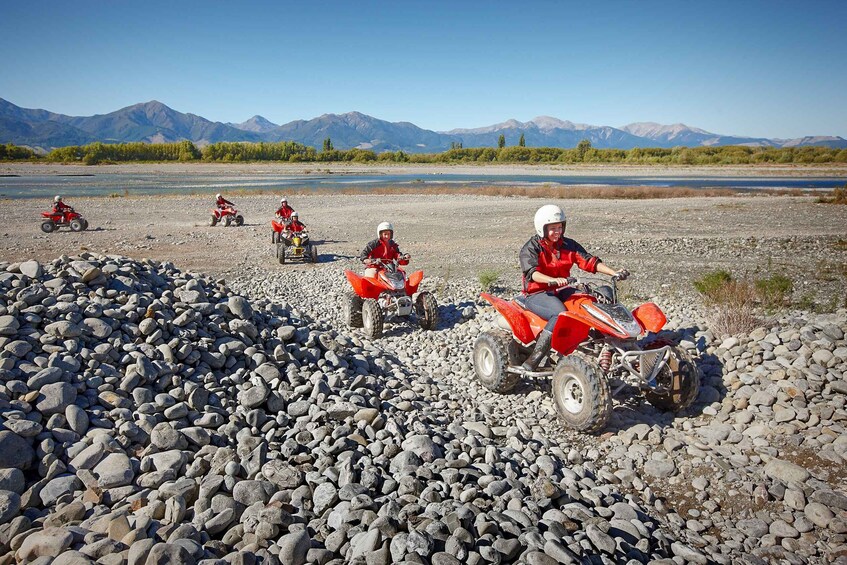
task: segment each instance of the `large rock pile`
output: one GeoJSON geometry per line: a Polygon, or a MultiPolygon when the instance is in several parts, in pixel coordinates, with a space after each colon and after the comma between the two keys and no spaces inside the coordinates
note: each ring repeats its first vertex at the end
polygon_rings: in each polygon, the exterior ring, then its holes
{"type": "Polygon", "coordinates": [[[171,264],[87,254],[41,263],[0,264],[0,563],[269,563],[342,562],[525,563],[647,561],[668,557],[705,564],[707,556],[661,526],[651,493],[625,494],[599,461],[565,451],[534,425],[490,423],[490,412],[454,394],[451,383],[406,368],[421,365],[419,356],[394,357],[353,335],[339,334],[308,320],[287,304],[269,300],[248,301],[221,282],[179,271],[171,264]]]}
{"type": "Polygon", "coordinates": [[[478,284],[473,280],[424,281],[439,293],[441,321],[437,332],[424,332],[407,323],[387,326],[386,336],[371,344],[358,330],[344,329],[340,307],[347,284],[337,266],[290,270],[266,277],[250,276],[232,283],[252,295],[295,297],[318,318],[357,344],[364,356],[392,359],[396,380],[419,386],[431,414],[454,420],[501,445],[530,438],[543,444],[567,467],[592,469],[596,483],[615,492],[632,493],[650,516],[696,553],[670,548],[677,559],[707,559],[722,563],[771,561],[830,563],[847,555],[847,442],[844,427],[847,416],[847,310],[825,315],[801,312],[767,320],[767,325],[740,336],[718,336],[707,330],[697,298],[690,292],[664,293],[654,297],[670,318],[666,336],[677,340],[694,355],[704,377],[697,404],[681,415],[663,413],[623,390],[606,433],[598,437],[570,433],[557,421],[547,380],[524,380],[513,394],[493,395],[477,383],[470,363],[473,340],[493,320],[493,312],[478,300],[478,284]]]}

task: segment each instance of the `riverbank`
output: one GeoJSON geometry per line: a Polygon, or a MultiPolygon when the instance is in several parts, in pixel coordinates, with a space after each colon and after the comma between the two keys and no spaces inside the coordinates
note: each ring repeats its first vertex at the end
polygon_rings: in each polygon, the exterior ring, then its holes
{"type": "Polygon", "coordinates": [[[111,165],[93,165],[49,163],[11,163],[0,163],[0,174],[26,176],[49,175],[155,174],[230,175],[321,175],[328,174],[351,175],[387,175],[416,174],[425,175],[456,174],[509,176],[518,175],[563,175],[671,177],[793,177],[797,176],[842,177],[847,181],[847,165],[828,164],[818,165],[779,164],[761,165],[694,166],[596,164],[573,165],[569,164],[538,164],[530,165],[508,164],[405,164],[383,163],[375,164],[345,163],[289,163],[267,162],[243,163],[126,163],[111,165]]]}

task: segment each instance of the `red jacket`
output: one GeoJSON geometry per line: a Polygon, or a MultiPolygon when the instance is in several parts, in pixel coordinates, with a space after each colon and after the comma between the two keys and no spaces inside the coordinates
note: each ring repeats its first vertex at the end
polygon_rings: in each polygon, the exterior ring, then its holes
{"type": "Polygon", "coordinates": [[[533,281],[531,276],[536,270],[547,276],[558,278],[565,278],[569,276],[572,267],[576,265],[581,269],[590,273],[595,273],[597,264],[601,261],[598,257],[590,255],[580,244],[571,239],[563,237],[555,244],[551,244],[546,238],[534,236],[523,247],[519,255],[523,277],[524,294],[529,294],[544,291],[550,288],[547,284],[533,281]]]}
{"type": "Polygon", "coordinates": [[[220,208],[224,207],[226,205],[233,206],[234,204],[226,199],[222,197],[216,199],[216,205],[220,208]]]}
{"type": "Polygon", "coordinates": [[[298,220],[292,220],[288,227],[290,231],[295,233],[304,231],[306,228],[306,226],[298,220]]]}
{"type": "Polygon", "coordinates": [[[61,214],[72,209],[72,207],[63,203],[62,200],[58,202],[54,203],[52,210],[54,214],[61,214]]]}
{"type": "MultiPolygon", "coordinates": [[[[380,239],[371,240],[366,246],[358,258],[363,261],[369,259],[380,259],[388,261],[399,259],[401,255],[398,244],[392,239],[387,241],[380,239]]],[[[408,260],[402,260],[397,261],[402,265],[408,264],[408,260]]]]}
{"type": "Polygon", "coordinates": [[[286,204],[281,206],[276,212],[276,215],[281,217],[284,219],[289,219],[294,211],[294,209],[286,204]]]}

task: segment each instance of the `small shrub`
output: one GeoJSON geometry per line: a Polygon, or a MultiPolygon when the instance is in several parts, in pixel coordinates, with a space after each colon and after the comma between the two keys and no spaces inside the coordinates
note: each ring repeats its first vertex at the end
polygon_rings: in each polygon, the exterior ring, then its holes
{"type": "Polygon", "coordinates": [[[845,186],[840,188],[836,188],[827,196],[822,196],[818,197],[817,202],[819,203],[838,204],[847,205],[847,183],[845,186]]]}
{"type": "Polygon", "coordinates": [[[815,301],[814,295],[810,293],[806,293],[801,296],[799,300],[796,301],[795,305],[798,309],[813,312],[817,312],[819,308],[818,304],[815,301]]]}
{"type": "Polygon", "coordinates": [[[122,197],[122,194],[118,192],[113,192],[108,195],[109,198],[118,198],[122,197]]]}
{"type": "Polygon", "coordinates": [[[694,281],[693,284],[697,291],[701,293],[710,302],[719,301],[722,294],[726,286],[734,281],[731,274],[725,270],[719,269],[705,274],[699,279],[694,281]]]}
{"type": "Polygon", "coordinates": [[[708,273],[694,282],[695,288],[703,295],[707,308],[706,319],[710,327],[716,335],[732,335],[740,333],[748,333],[761,324],[761,320],[756,314],[756,291],[752,283],[746,280],[735,281],[730,273],[724,270],[717,270],[708,273]]]}
{"type": "Polygon", "coordinates": [[[480,272],[478,276],[481,289],[485,292],[488,292],[493,285],[498,281],[499,277],[499,272],[494,270],[485,270],[480,272]]]}
{"type": "Polygon", "coordinates": [[[756,280],[755,285],[756,290],[761,301],[765,308],[772,309],[785,305],[793,289],[793,282],[787,277],[780,274],[776,274],[767,278],[756,280]]]}

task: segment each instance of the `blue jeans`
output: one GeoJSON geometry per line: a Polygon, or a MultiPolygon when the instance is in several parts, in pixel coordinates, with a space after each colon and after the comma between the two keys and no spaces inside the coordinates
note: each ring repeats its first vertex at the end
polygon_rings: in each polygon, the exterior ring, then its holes
{"type": "Polygon", "coordinates": [[[539,292],[527,296],[525,301],[528,309],[532,312],[548,321],[544,329],[552,332],[557,320],[559,314],[565,311],[563,301],[576,291],[572,288],[563,288],[557,292],[553,291],[539,292]]]}

